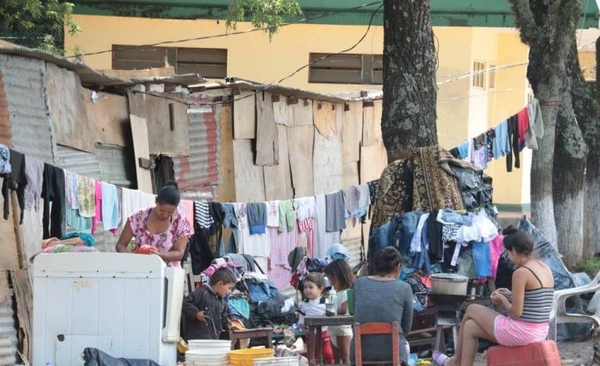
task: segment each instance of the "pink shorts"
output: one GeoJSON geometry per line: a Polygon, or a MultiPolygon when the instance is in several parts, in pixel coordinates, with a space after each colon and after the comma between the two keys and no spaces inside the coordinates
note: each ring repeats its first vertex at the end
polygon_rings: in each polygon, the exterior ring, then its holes
{"type": "Polygon", "coordinates": [[[494,336],[499,344],[505,346],[523,346],[532,343],[544,340],[547,336],[549,328],[549,323],[534,323],[522,321],[508,316],[500,315],[495,318],[494,327],[494,336]]]}

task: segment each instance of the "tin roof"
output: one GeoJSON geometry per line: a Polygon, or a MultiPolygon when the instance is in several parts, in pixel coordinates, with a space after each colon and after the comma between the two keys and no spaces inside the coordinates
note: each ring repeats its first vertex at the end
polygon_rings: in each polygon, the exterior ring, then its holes
{"type": "Polygon", "coordinates": [[[37,59],[52,63],[62,68],[75,72],[79,77],[83,86],[100,89],[111,87],[127,87],[142,84],[157,83],[183,85],[187,86],[200,83],[207,81],[203,77],[197,74],[188,74],[139,78],[127,78],[112,76],[100,71],[93,69],[84,63],[74,59],[70,59],[41,50],[28,48],[20,46],[0,45],[0,54],[12,55],[37,59]]]}
{"type": "Polygon", "coordinates": [[[278,94],[290,97],[295,97],[301,99],[307,99],[331,102],[334,103],[341,103],[353,101],[370,101],[382,99],[383,95],[383,91],[350,91],[331,94],[327,94],[309,91],[297,88],[287,87],[275,84],[266,84],[235,77],[227,77],[224,83],[213,83],[209,85],[199,85],[191,86],[192,89],[196,88],[215,89],[227,88],[233,90],[237,88],[241,90],[262,91],[266,91],[274,94],[278,94]]]}

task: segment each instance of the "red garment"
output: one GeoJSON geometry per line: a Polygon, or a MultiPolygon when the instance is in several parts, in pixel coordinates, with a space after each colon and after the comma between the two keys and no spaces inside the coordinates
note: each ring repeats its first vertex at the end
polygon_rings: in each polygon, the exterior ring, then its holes
{"type": "Polygon", "coordinates": [[[335,363],[332,349],[330,337],[328,336],[327,331],[322,331],[322,351],[323,359],[325,364],[331,365],[335,363]]]}
{"type": "Polygon", "coordinates": [[[529,118],[527,106],[517,113],[517,125],[519,135],[518,142],[519,147],[521,150],[526,146],[525,141],[526,132],[529,130],[529,118]]]}
{"type": "MultiPolygon", "coordinates": [[[[322,356],[324,364],[331,365],[335,363],[332,349],[330,337],[328,335],[326,330],[322,330],[321,334],[322,356]]],[[[313,354],[310,349],[309,351],[308,349],[308,355],[312,355],[313,354]]],[[[315,358],[319,358],[316,355],[315,358]]]]}

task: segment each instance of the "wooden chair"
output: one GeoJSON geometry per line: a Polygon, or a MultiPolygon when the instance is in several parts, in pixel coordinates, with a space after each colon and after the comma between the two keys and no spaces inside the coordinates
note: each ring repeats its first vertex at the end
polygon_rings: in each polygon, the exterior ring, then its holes
{"type": "Polygon", "coordinates": [[[400,366],[401,364],[399,350],[399,323],[395,321],[393,324],[377,322],[361,324],[355,322],[353,327],[355,344],[355,366],[363,366],[362,355],[362,343],[361,336],[366,335],[387,334],[391,335],[392,341],[392,361],[368,361],[367,364],[380,364],[384,365],[392,363],[393,366],[400,366]]]}

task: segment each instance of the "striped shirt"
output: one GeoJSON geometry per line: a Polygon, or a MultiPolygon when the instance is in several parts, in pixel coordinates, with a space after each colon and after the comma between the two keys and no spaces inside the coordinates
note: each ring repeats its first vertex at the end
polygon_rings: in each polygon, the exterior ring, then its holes
{"type": "Polygon", "coordinates": [[[213,217],[210,212],[210,207],[208,201],[194,201],[194,217],[195,221],[201,228],[205,229],[209,229],[214,223],[213,217]]]}
{"type": "Polygon", "coordinates": [[[554,288],[548,287],[543,287],[531,290],[525,290],[524,297],[523,311],[520,320],[535,323],[541,323],[548,322],[554,299],[554,288]]]}

